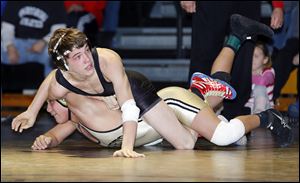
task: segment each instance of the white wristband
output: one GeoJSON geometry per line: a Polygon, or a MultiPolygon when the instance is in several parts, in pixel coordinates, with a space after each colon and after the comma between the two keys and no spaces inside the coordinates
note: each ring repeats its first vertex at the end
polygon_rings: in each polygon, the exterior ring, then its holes
{"type": "Polygon", "coordinates": [[[140,110],[136,105],[135,101],[133,100],[135,99],[130,99],[128,100],[123,104],[121,108],[122,114],[122,119],[123,123],[129,121],[133,121],[138,122],[138,121],[140,110]]]}

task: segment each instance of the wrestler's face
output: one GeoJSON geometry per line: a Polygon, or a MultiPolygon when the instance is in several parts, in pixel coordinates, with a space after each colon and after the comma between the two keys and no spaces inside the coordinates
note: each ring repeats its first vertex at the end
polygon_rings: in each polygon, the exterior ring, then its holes
{"type": "Polygon", "coordinates": [[[252,71],[262,71],[264,67],[264,64],[266,64],[268,60],[268,57],[265,56],[262,49],[259,47],[255,47],[253,56],[252,71]]]}
{"type": "Polygon", "coordinates": [[[70,73],[71,72],[73,72],[80,75],[81,76],[89,76],[93,74],[94,70],[94,64],[92,54],[90,49],[86,43],[83,47],[79,48],[74,48],[68,55],[68,59],[67,59],[70,73]]]}
{"type": "Polygon", "coordinates": [[[64,123],[68,121],[68,108],[65,107],[60,104],[55,100],[48,100],[47,103],[47,112],[49,112],[55,119],[57,123],[64,123]]]}

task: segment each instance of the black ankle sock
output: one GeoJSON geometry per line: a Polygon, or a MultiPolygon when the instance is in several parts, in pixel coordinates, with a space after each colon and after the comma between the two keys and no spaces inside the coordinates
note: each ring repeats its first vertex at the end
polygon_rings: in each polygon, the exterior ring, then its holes
{"type": "Polygon", "coordinates": [[[218,71],[214,73],[211,75],[212,78],[217,79],[224,81],[229,84],[230,84],[231,78],[230,74],[226,72],[220,71],[218,71]]]}
{"type": "Polygon", "coordinates": [[[236,54],[239,49],[241,45],[241,40],[236,36],[232,34],[230,34],[226,40],[224,46],[224,47],[228,47],[232,49],[236,54]]]}
{"type": "Polygon", "coordinates": [[[260,127],[266,128],[269,124],[268,119],[268,115],[266,111],[263,112],[255,114],[258,115],[260,119],[260,127]]]}

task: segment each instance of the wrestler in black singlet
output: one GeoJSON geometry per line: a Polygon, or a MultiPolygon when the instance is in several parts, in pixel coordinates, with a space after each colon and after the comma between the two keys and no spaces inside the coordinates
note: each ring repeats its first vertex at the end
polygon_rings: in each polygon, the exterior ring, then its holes
{"type": "MultiPolygon", "coordinates": [[[[126,73],[130,83],[132,92],[137,105],[140,109],[140,117],[142,116],[156,104],[162,99],[156,94],[156,91],[153,85],[146,77],[139,73],[135,71],[126,71],[126,73]]],[[[94,62],[94,66],[99,79],[104,89],[103,93],[98,93],[94,94],[88,93],[77,88],[70,84],[64,77],[59,69],[57,69],[56,74],[56,79],[59,84],[71,91],[77,94],[88,96],[110,96],[115,94],[112,83],[105,80],[100,69],[99,62],[98,54],[96,48],[92,48],[92,53],[94,62]]]]}

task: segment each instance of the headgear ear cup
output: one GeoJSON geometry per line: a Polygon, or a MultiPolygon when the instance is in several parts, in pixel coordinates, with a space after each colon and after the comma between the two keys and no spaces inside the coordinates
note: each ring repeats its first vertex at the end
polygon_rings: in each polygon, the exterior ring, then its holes
{"type": "Polygon", "coordinates": [[[55,61],[57,66],[61,69],[68,71],[69,69],[68,64],[67,66],[66,58],[65,60],[64,56],[61,55],[56,52],[57,53],[53,53],[53,58],[55,61]]]}
{"type": "Polygon", "coordinates": [[[59,45],[62,40],[62,39],[66,34],[65,32],[59,39],[55,45],[53,50],[54,58],[56,61],[60,61],[60,59],[63,63],[63,65],[66,71],[70,70],[69,69],[69,68],[63,55],[59,54],[58,50],[57,49],[59,45]]]}

